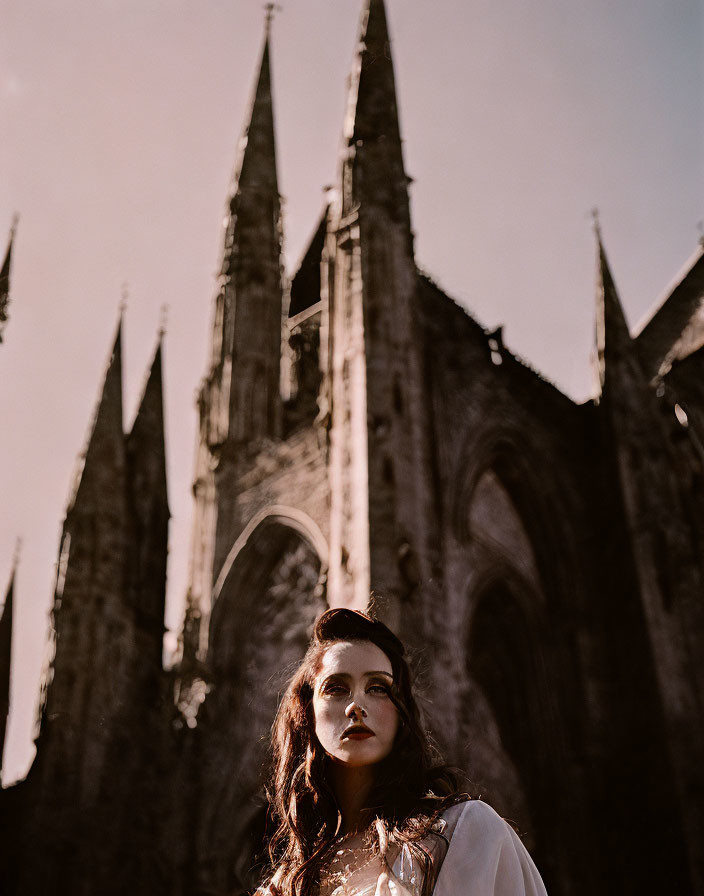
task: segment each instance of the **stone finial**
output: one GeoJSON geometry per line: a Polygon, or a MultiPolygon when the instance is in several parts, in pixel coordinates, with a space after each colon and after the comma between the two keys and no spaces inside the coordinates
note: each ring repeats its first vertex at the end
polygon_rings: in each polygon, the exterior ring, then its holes
{"type": "Polygon", "coordinates": [[[282,7],[276,3],[270,2],[264,5],[265,13],[265,34],[267,39],[271,32],[271,24],[274,16],[277,11],[282,11],[282,7]]]}

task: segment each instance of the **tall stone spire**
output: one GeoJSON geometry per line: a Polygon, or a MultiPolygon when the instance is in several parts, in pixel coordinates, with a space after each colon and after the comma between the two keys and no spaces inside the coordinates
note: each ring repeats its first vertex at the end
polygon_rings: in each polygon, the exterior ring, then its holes
{"type": "Polygon", "coordinates": [[[2,772],[3,765],[2,760],[5,740],[7,720],[9,712],[10,696],[11,652],[13,612],[13,596],[16,567],[16,562],[12,570],[0,618],[0,772],[2,772]]]}
{"type": "Polygon", "coordinates": [[[264,40],[258,75],[251,102],[249,114],[249,121],[240,140],[239,154],[233,178],[230,199],[231,207],[236,204],[235,212],[250,198],[249,194],[259,193],[269,199],[278,198],[278,193],[270,57],[270,37],[268,27],[264,40]]]}
{"type": "Polygon", "coordinates": [[[3,330],[9,316],[8,314],[10,287],[11,259],[17,219],[15,218],[11,228],[7,247],[2,266],[0,269],[0,344],[3,340],[3,330]]]}
{"type": "Polygon", "coordinates": [[[603,245],[600,229],[597,224],[596,229],[598,260],[598,277],[596,323],[597,350],[600,384],[603,389],[610,371],[617,361],[623,360],[624,356],[632,353],[632,340],[625,316],[613,279],[603,245]]]}
{"type": "Polygon", "coordinates": [[[199,393],[200,432],[194,485],[195,509],[189,582],[183,637],[183,681],[196,676],[184,670],[201,668],[206,655],[211,596],[214,581],[225,559],[220,552],[234,540],[233,531],[239,524],[231,504],[237,499],[232,481],[242,457],[254,442],[280,437],[282,410],[280,378],[283,289],[281,206],[278,188],[270,58],[270,27],[271,9],[267,9],[266,27],[258,72],[227,202],[223,250],[216,299],[210,364],[199,393]]]}
{"type": "Polygon", "coordinates": [[[410,228],[407,182],[404,166],[394,71],[386,12],[383,0],[365,0],[361,19],[358,45],[352,73],[344,135],[348,147],[347,162],[351,175],[343,179],[343,204],[345,212],[366,200],[385,205],[393,218],[402,220],[410,228]]]}
{"type": "Polygon", "coordinates": [[[149,783],[155,764],[156,726],[162,690],[162,649],[168,515],[162,405],[161,347],[159,343],[132,430],[127,438],[122,429],[121,328],[119,324],[79,477],[63,526],[52,615],[55,650],[49,673],[32,776],[36,836],[46,860],[39,869],[28,863],[23,869],[22,892],[43,892],[43,877],[61,880],[67,891],[84,886],[93,892],[126,891],[120,875],[130,873],[123,860],[133,845],[154,851],[140,812],[155,798],[149,783]],[[91,848],[81,832],[89,828],[96,834],[91,848]]]}
{"type": "Polygon", "coordinates": [[[124,474],[123,402],[122,395],[122,318],[120,318],[101,393],[93,420],[88,441],[78,473],[75,489],[69,504],[69,515],[83,493],[91,491],[94,497],[98,498],[102,487],[106,481],[113,482],[115,473],[124,474]]]}
{"type": "Polygon", "coordinates": [[[279,389],[283,289],[282,280],[282,237],[280,199],[278,188],[270,63],[270,38],[267,24],[258,75],[251,103],[248,122],[240,142],[239,153],[228,201],[219,294],[217,299],[211,379],[217,381],[217,401],[211,401],[211,440],[217,443],[227,440],[238,442],[279,435],[281,413],[279,389]]]}
{"type": "Polygon", "coordinates": [[[162,340],[160,336],[134,423],[126,441],[128,498],[133,546],[131,562],[132,592],[136,617],[153,634],[155,648],[160,661],[164,620],[169,510],[167,490],[162,373],[162,340]]]}
{"type": "MultiPolygon", "coordinates": [[[[59,785],[52,777],[52,787],[64,788],[68,794],[83,779],[97,786],[99,768],[102,762],[101,745],[109,734],[106,722],[119,689],[117,662],[107,657],[119,649],[117,639],[108,635],[110,625],[116,628],[125,611],[125,539],[126,521],[125,444],[122,426],[121,320],[120,320],[87,444],[67,511],[61,538],[54,603],[52,612],[55,652],[46,692],[46,703],[41,720],[40,741],[48,731],[50,755],[61,754],[61,761],[66,763],[65,781],[59,785]],[[83,753],[82,745],[92,743],[92,751],[83,753]],[[86,778],[82,778],[88,766],[93,770],[86,778]]],[[[85,789],[80,799],[89,799],[85,789]]]]}
{"type": "Polygon", "coordinates": [[[437,534],[427,472],[431,463],[423,359],[423,336],[419,315],[413,241],[387,17],[383,0],[365,0],[351,79],[341,161],[339,200],[331,213],[326,249],[321,332],[329,333],[327,346],[320,346],[326,364],[324,394],[331,410],[330,459],[331,510],[328,591],[330,603],[366,608],[371,588],[387,595],[386,620],[414,644],[423,639],[432,622],[424,602],[432,603],[437,534]]]}

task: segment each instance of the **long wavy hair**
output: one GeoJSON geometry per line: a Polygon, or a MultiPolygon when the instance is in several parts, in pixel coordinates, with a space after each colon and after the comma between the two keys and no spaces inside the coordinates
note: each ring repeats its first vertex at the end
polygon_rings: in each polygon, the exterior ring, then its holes
{"type": "Polygon", "coordinates": [[[341,828],[342,816],[327,775],[328,757],[316,737],[312,702],[315,680],[327,647],[338,641],[369,641],[381,649],[391,661],[393,681],[389,696],[399,712],[399,727],[391,754],[375,766],[375,782],[367,808],[370,821],[364,839],[384,857],[390,839],[408,845],[424,867],[428,856],[417,841],[428,834],[442,809],[462,798],[455,773],[442,763],[421,723],[418,707],[412,692],[411,677],[402,642],[381,621],[363,613],[347,609],[331,609],[317,620],[307,653],[284,693],[272,731],[272,769],[267,790],[271,816],[276,828],[269,842],[270,873],[267,887],[274,896],[314,896],[319,887],[320,871],[341,828]]]}

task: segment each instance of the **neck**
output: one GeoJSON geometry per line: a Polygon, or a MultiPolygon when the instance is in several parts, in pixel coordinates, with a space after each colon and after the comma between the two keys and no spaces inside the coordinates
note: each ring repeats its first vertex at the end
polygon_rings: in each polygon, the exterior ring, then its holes
{"type": "Polygon", "coordinates": [[[348,767],[338,763],[331,762],[329,766],[329,773],[333,791],[338,802],[342,816],[342,827],[340,833],[344,835],[353,832],[363,830],[369,821],[365,810],[374,782],[373,766],[348,767]]]}

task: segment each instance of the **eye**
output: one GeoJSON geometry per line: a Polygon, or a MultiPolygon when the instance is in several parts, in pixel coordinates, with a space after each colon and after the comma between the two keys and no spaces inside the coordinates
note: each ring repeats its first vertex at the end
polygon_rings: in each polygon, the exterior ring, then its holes
{"type": "Polygon", "coordinates": [[[389,689],[386,685],[382,684],[375,684],[371,684],[367,689],[367,692],[373,694],[387,696],[389,693],[389,689]]]}
{"type": "Polygon", "coordinates": [[[329,682],[323,685],[322,692],[323,694],[333,696],[342,696],[348,694],[348,688],[344,685],[338,682],[329,682]]]}

